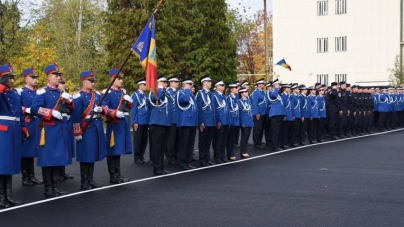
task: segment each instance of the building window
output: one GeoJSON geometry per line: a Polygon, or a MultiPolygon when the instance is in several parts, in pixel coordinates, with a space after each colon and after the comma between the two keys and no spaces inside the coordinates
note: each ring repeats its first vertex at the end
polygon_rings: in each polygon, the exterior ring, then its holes
{"type": "Polygon", "coordinates": [[[318,38],[317,41],[317,52],[319,53],[323,53],[328,52],[328,38],[318,38]]]}
{"type": "Polygon", "coordinates": [[[347,0],[336,0],[336,13],[337,15],[346,14],[347,12],[347,0]]]}
{"type": "Polygon", "coordinates": [[[346,83],[347,79],[347,74],[335,74],[335,81],[338,83],[342,82],[340,81],[345,81],[346,83]]]}
{"type": "Polygon", "coordinates": [[[323,0],[321,1],[317,1],[317,10],[318,16],[323,16],[328,15],[328,0],[323,0]]]}
{"type": "Polygon", "coordinates": [[[328,74],[321,74],[317,75],[317,82],[323,84],[328,85],[328,74]]]}
{"type": "Polygon", "coordinates": [[[340,52],[347,51],[347,37],[345,36],[341,37],[336,37],[335,40],[335,50],[336,52],[340,52]]]}

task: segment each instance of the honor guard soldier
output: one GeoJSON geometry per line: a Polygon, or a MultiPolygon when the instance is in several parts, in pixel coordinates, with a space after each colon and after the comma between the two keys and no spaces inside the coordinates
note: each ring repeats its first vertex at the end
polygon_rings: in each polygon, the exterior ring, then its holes
{"type": "Polygon", "coordinates": [[[236,81],[235,83],[229,84],[230,93],[227,97],[227,102],[229,107],[230,121],[230,126],[226,148],[227,152],[227,157],[229,161],[235,161],[236,159],[235,152],[234,154],[234,149],[236,142],[238,138],[236,138],[237,133],[240,129],[240,118],[238,102],[239,96],[238,94],[239,88],[236,81]]]}
{"type": "Polygon", "coordinates": [[[247,151],[247,148],[248,142],[251,132],[252,127],[254,127],[253,115],[252,110],[252,105],[251,101],[248,97],[248,91],[245,87],[241,87],[239,91],[240,97],[238,101],[238,105],[240,118],[241,136],[240,145],[240,158],[243,159],[248,158],[250,157],[247,151]]]}
{"type": "Polygon", "coordinates": [[[76,141],[76,158],[79,163],[80,161],[81,185],[81,190],[87,190],[102,187],[98,184],[93,180],[95,162],[102,161],[107,155],[105,136],[101,114],[106,115],[108,112],[108,108],[104,102],[101,106],[97,106],[97,105],[101,99],[101,95],[98,91],[94,91],[96,79],[92,69],[81,73],[82,89],[73,95],[75,109],[72,114],[73,130],[73,134],[76,141]],[[93,112],[94,114],[91,123],[89,120],[93,112]]]}
{"type": "Polygon", "coordinates": [[[291,132],[291,129],[293,121],[293,116],[291,104],[290,95],[290,90],[291,86],[288,84],[282,84],[281,89],[282,89],[281,94],[282,102],[284,103],[285,111],[285,117],[282,122],[281,125],[281,140],[280,144],[282,149],[287,149],[288,139],[291,132]]]}
{"type": "Polygon", "coordinates": [[[176,101],[177,97],[177,91],[179,87],[179,82],[178,75],[176,75],[169,78],[168,79],[169,86],[166,93],[168,97],[168,106],[170,114],[171,121],[171,125],[170,134],[167,146],[167,153],[168,163],[174,165],[178,165],[179,163],[179,146],[178,148],[179,138],[177,132],[178,108],[176,101]]]}
{"type": "Polygon", "coordinates": [[[394,99],[393,106],[393,116],[392,125],[392,129],[396,129],[397,127],[399,112],[401,112],[401,108],[399,98],[399,96],[397,92],[397,89],[393,88],[393,95],[394,99]]]}
{"type": "Polygon", "coordinates": [[[387,93],[387,89],[382,89],[382,93],[378,96],[378,111],[379,115],[378,124],[378,129],[382,132],[386,131],[385,130],[385,120],[387,116],[387,114],[389,110],[389,102],[387,93]]]}
{"type": "Polygon", "coordinates": [[[354,97],[355,97],[353,91],[352,93],[352,88],[350,84],[347,83],[346,85],[346,89],[348,97],[348,104],[347,109],[348,107],[347,121],[347,125],[345,128],[345,137],[351,137],[353,133],[352,133],[354,125],[354,117],[353,115],[355,102],[354,97]]]}
{"type": "Polygon", "coordinates": [[[194,169],[194,166],[190,165],[194,148],[195,137],[196,133],[196,129],[198,125],[198,110],[197,106],[196,101],[192,94],[192,89],[193,85],[192,78],[187,78],[182,81],[182,89],[178,93],[176,102],[179,110],[178,115],[177,129],[179,138],[179,164],[181,170],[185,170],[194,169]]]}
{"type": "Polygon", "coordinates": [[[212,81],[209,74],[200,79],[202,85],[202,89],[197,93],[196,102],[197,100],[198,114],[199,136],[199,141],[198,145],[199,151],[199,159],[202,166],[212,165],[210,153],[210,150],[216,125],[215,110],[215,106],[213,96],[210,90],[212,86],[212,81]]]}
{"type": "Polygon", "coordinates": [[[372,96],[374,100],[374,112],[373,125],[377,130],[378,128],[378,119],[379,115],[378,108],[379,103],[378,102],[379,96],[381,93],[381,92],[380,88],[375,88],[374,92],[373,92],[372,96]]]}
{"type": "Polygon", "coordinates": [[[29,136],[23,141],[22,148],[21,170],[22,176],[22,184],[32,186],[32,185],[43,184],[43,182],[37,179],[36,180],[34,169],[34,158],[37,157],[39,148],[39,138],[40,134],[39,127],[40,119],[34,117],[31,113],[31,106],[34,99],[36,95],[37,86],[38,82],[38,77],[35,73],[34,68],[30,68],[23,70],[23,74],[25,82],[25,88],[17,89],[20,93],[22,101],[22,110],[24,114],[26,126],[27,126],[29,136]]]}
{"type": "Polygon", "coordinates": [[[338,92],[338,94],[340,101],[340,112],[338,120],[338,126],[337,131],[338,137],[342,138],[341,139],[345,138],[344,133],[345,135],[345,128],[347,123],[348,109],[348,93],[346,90],[346,83],[345,81],[341,81],[340,84],[340,88],[338,92]]]}
{"type": "MultiPolygon", "coordinates": [[[[59,106],[59,111],[61,112],[62,116],[67,123],[68,137],[68,141],[71,159],[75,157],[74,143],[73,126],[73,124],[71,118],[71,113],[70,109],[66,108],[63,106],[59,106]]],[[[74,176],[66,173],[66,169],[64,165],[59,168],[59,173],[58,180],[61,181],[67,180],[74,179],[74,176]]],[[[66,82],[63,74],[60,74],[59,80],[58,89],[60,92],[65,93],[72,98],[72,97],[68,92],[66,88],[66,82]]]]}
{"type": "Polygon", "coordinates": [[[298,143],[299,139],[299,134],[300,128],[305,119],[302,117],[300,101],[299,96],[299,87],[297,83],[295,83],[291,85],[292,93],[290,100],[291,100],[291,107],[293,119],[292,126],[292,130],[291,137],[292,147],[296,147],[298,143]]]}
{"type": "Polygon", "coordinates": [[[216,128],[214,132],[213,142],[213,146],[215,161],[216,164],[226,163],[227,161],[225,150],[226,145],[227,141],[229,126],[230,121],[229,120],[229,110],[224,93],[225,89],[225,84],[222,79],[215,84],[216,91],[213,96],[215,97],[213,101],[215,106],[216,128]]]}
{"type": "Polygon", "coordinates": [[[280,149],[281,124],[283,120],[286,120],[285,115],[285,108],[284,104],[280,95],[279,85],[279,81],[277,78],[272,84],[273,89],[270,91],[269,100],[271,103],[271,107],[269,113],[269,115],[271,123],[271,147],[273,151],[280,151],[280,149]]]}
{"type": "Polygon", "coordinates": [[[61,73],[56,63],[45,67],[45,72],[47,76],[48,82],[47,86],[38,90],[31,107],[31,113],[42,120],[40,124],[41,129],[38,158],[38,166],[42,166],[42,172],[44,183],[44,195],[47,197],[52,197],[59,196],[67,192],[58,189],[58,184],[57,179],[59,175],[60,167],[69,165],[72,163],[72,159],[69,141],[69,134],[67,124],[67,119],[63,117],[61,112],[67,110],[72,111],[74,108],[73,98],[67,93],[62,93],[58,88],[59,81],[61,73]]]}
{"type": "MultiPolygon", "coordinates": [[[[116,68],[110,70],[109,73],[112,81],[115,76],[117,76],[117,78],[106,96],[104,101],[106,106],[108,106],[107,122],[106,143],[108,155],[107,160],[108,168],[110,176],[110,184],[116,184],[130,181],[123,177],[121,171],[120,156],[126,154],[131,154],[132,152],[130,125],[129,113],[131,108],[133,105],[133,101],[131,97],[126,94],[126,90],[122,89],[123,85],[123,75],[117,75],[120,69],[116,68]]],[[[102,92],[105,93],[106,89],[102,92]]]]}
{"type": "Polygon", "coordinates": [[[300,124],[299,137],[299,144],[301,145],[305,145],[309,119],[310,117],[310,111],[308,107],[307,89],[305,85],[304,86],[303,84],[299,86],[300,94],[299,98],[301,109],[302,118],[304,118],[301,125],[300,124]]]}
{"type": "Polygon", "coordinates": [[[21,98],[17,91],[13,88],[15,75],[11,64],[10,64],[0,66],[0,142],[2,147],[0,154],[0,208],[6,208],[13,206],[20,205],[21,201],[17,201],[12,198],[12,175],[19,174],[21,170],[21,160],[22,146],[21,142],[23,136],[28,137],[28,130],[25,126],[25,122],[21,104],[22,103],[21,98]]]}
{"type": "Polygon", "coordinates": [[[149,128],[150,109],[151,109],[147,94],[146,93],[147,89],[146,82],[146,78],[144,78],[138,81],[137,80],[138,90],[133,93],[132,98],[133,102],[133,106],[131,110],[132,118],[132,124],[134,128],[133,134],[134,160],[135,163],[140,164],[149,163],[149,161],[145,160],[144,156],[148,142],[149,128]]]}
{"type": "Polygon", "coordinates": [[[332,82],[331,85],[331,90],[328,94],[329,106],[329,133],[331,140],[335,140],[337,139],[336,134],[337,134],[338,122],[338,116],[342,113],[340,105],[340,99],[336,82],[332,82]]]}
{"type": "Polygon", "coordinates": [[[271,103],[269,100],[269,94],[272,88],[272,80],[265,85],[266,89],[265,93],[265,97],[267,105],[266,115],[266,119],[264,132],[266,144],[267,149],[268,148],[270,148],[271,140],[271,127],[270,120],[268,116],[269,110],[270,112],[271,103]]]}
{"type": "Polygon", "coordinates": [[[313,87],[308,88],[310,95],[308,95],[308,104],[307,104],[310,111],[310,117],[308,120],[308,140],[310,144],[314,144],[315,143],[317,128],[319,117],[319,108],[317,98],[316,96],[317,90],[313,87]]]}
{"type": "Polygon", "coordinates": [[[253,137],[254,147],[257,148],[263,148],[262,144],[262,140],[265,127],[266,120],[268,111],[267,110],[267,100],[265,97],[265,93],[263,90],[265,86],[265,82],[263,78],[255,82],[257,87],[253,93],[251,94],[252,100],[253,112],[254,120],[253,137]]]}
{"type": "Polygon", "coordinates": [[[150,136],[149,140],[151,157],[152,162],[153,166],[153,170],[155,175],[163,175],[171,172],[165,170],[164,163],[164,155],[170,134],[171,121],[170,117],[170,113],[168,110],[168,98],[166,94],[167,82],[167,78],[162,74],[157,80],[157,97],[154,92],[150,92],[149,97],[149,101],[151,105],[151,112],[149,124],[150,136]]]}
{"type": "Polygon", "coordinates": [[[319,113],[319,117],[316,135],[317,141],[317,142],[321,143],[322,141],[323,136],[325,136],[323,133],[323,131],[327,117],[326,106],[326,101],[324,96],[324,92],[325,92],[323,87],[321,87],[317,89],[318,93],[317,99],[318,103],[319,113]]]}

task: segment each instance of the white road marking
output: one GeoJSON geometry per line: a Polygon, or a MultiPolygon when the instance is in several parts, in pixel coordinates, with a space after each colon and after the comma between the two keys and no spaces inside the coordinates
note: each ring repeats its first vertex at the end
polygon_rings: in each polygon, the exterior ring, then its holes
{"type": "Polygon", "coordinates": [[[200,167],[195,169],[177,172],[165,175],[150,177],[119,184],[106,186],[95,189],[84,191],[77,192],[57,197],[53,198],[46,199],[17,206],[1,210],[0,209],[0,213],[1,213],[35,205],[53,201],[78,195],[89,193],[96,191],[103,190],[116,187],[119,187],[140,182],[152,180],[167,177],[183,174],[196,171],[200,171],[206,169],[219,167],[221,166],[235,164],[240,162],[244,162],[256,159],[274,155],[283,153],[308,147],[321,145],[339,142],[366,137],[374,136],[404,130],[404,129],[397,129],[393,130],[384,132],[374,133],[373,134],[341,139],[314,144],[310,144],[293,148],[288,149],[276,152],[251,157],[246,159],[242,159],[231,162],[204,167],[200,167]]]}

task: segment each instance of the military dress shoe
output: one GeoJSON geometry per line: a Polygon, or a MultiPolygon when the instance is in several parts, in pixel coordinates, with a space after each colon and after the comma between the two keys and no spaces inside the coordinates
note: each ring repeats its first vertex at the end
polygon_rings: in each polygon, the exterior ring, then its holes
{"type": "Polygon", "coordinates": [[[30,177],[29,177],[31,181],[34,185],[42,185],[43,183],[43,181],[36,179],[34,175],[30,175],[30,177]]]}
{"type": "Polygon", "coordinates": [[[50,198],[59,196],[60,195],[53,190],[51,189],[45,189],[44,194],[45,197],[50,198]]]}
{"type": "Polygon", "coordinates": [[[200,162],[200,165],[203,167],[209,166],[210,165],[206,162],[200,162]]]}
{"type": "Polygon", "coordinates": [[[210,162],[212,161],[207,161],[207,164],[210,166],[215,164],[216,163],[210,162]]]}
{"type": "Polygon", "coordinates": [[[65,173],[60,173],[58,177],[58,180],[61,181],[74,179],[74,176],[73,175],[69,175],[65,173]]]}
{"type": "Polygon", "coordinates": [[[218,164],[222,164],[223,163],[222,160],[215,160],[215,163],[218,164]]]}
{"type": "Polygon", "coordinates": [[[22,185],[25,186],[32,186],[35,184],[28,178],[30,177],[23,177],[22,180],[22,185]]]}
{"type": "Polygon", "coordinates": [[[225,159],[222,159],[220,160],[224,163],[225,163],[229,162],[225,159]]]}
{"type": "Polygon", "coordinates": [[[273,148],[273,152],[283,151],[281,150],[283,149],[278,148],[274,149],[273,148]]]}
{"type": "Polygon", "coordinates": [[[63,195],[67,193],[66,191],[61,190],[57,188],[52,189],[55,190],[53,191],[59,195],[63,195]]]}
{"type": "Polygon", "coordinates": [[[7,201],[5,197],[1,196],[3,197],[0,197],[0,208],[7,208],[11,207],[11,204],[7,201]]]}
{"type": "Polygon", "coordinates": [[[175,161],[169,161],[168,164],[173,165],[179,165],[179,162],[174,160],[175,161]]]}
{"type": "Polygon", "coordinates": [[[129,179],[127,178],[125,178],[120,175],[119,174],[118,179],[120,182],[121,183],[129,182],[129,179]]]}
{"type": "Polygon", "coordinates": [[[99,188],[103,186],[93,181],[89,181],[90,186],[93,188],[99,188]]]}
{"type": "Polygon", "coordinates": [[[180,168],[180,170],[186,171],[184,170],[189,170],[191,169],[187,166],[182,166],[178,167],[180,168]]]}
{"type": "Polygon", "coordinates": [[[136,161],[135,159],[135,164],[144,164],[144,161],[139,159],[137,159],[136,161]]]}
{"type": "Polygon", "coordinates": [[[333,140],[337,140],[338,138],[335,136],[333,136],[329,139],[333,140]]]}
{"type": "Polygon", "coordinates": [[[190,165],[188,165],[188,168],[191,169],[196,169],[197,167],[190,165]]]}
{"type": "Polygon", "coordinates": [[[288,149],[289,147],[285,145],[286,146],[281,146],[282,149],[288,149]]]}

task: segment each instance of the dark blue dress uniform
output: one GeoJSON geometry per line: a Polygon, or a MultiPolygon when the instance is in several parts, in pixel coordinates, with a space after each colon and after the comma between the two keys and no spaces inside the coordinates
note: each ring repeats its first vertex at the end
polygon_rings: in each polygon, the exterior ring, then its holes
{"type": "MultiPolygon", "coordinates": [[[[22,145],[21,174],[22,172],[22,185],[29,185],[42,184],[43,182],[35,178],[34,165],[34,158],[37,157],[39,150],[39,141],[40,131],[39,127],[40,119],[39,119],[31,114],[30,108],[34,99],[36,95],[36,88],[35,88],[28,85],[25,87],[17,90],[20,94],[22,101],[22,110],[24,114],[25,118],[25,122],[28,130],[29,137],[25,138],[22,145]]],[[[33,68],[23,70],[23,74],[24,78],[29,76],[33,78],[37,78],[33,68]]]]}
{"type": "Polygon", "coordinates": [[[244,98],[240,98],[238,101],[239,114],[240,118],[241,135],[240,146],[240,157],[243,158],[247,158],[242,154],[248,154],[247,150],[247,146],[248,142],[251,132],[252,127],[254,127],[253,115],[252,110],[252,104],[250,100],[251,99],[244,98]]]}
{"type": "MultiPolygon", "coordinates": [[[[104,100],[105,105],[109,107],[108,113],[107,128],[106,132],[107,160],[108,168],[110,176],[110,183],[114,184],[129,181],[123,177],[121,173],[120,156],[126,154],[131,154],[132,150],[129,113],[133,105],[133,103],[128,102],[125,98],[126,94],[126,90],[112,87],[109,91],[104,100]],[[123,117],[119,118],[117,117],[118,111],[123,112],[123,117]]],[[[118,73],[119,69],[116,68],[109,71],[110,77],[114,77],[118,73]]],[[[104,94],[106,91],[101,92],[104,94]]]]}
{"type": "MultiPolygon", "coordinates": [[[[199,141],[198,145],[199,151],[199,160],[203,166],[212,164],[211,160],[210,149],[212,143],[214,132],[216,127],[215,106],[212,93],[208,90],[204,88],[198,92],[196,97],[197,107],[198,107],[199,141]],[[203,131],[200,130],[203,124],[203,131]]],[[[203,77],[201,81],[205,79],[203,77]]]]}
{"type": "Polygon", "coordinates": [[[310,119],[308,119],[309,123],[308,124],[308,139],[310,143],[314,143],[314,142],[316,138],[316,128],[318,123],[319,115],[319,108],[318,104],[317,97],[311,94],[309,95],[308,96],[308,107],[310,111],[310,119]]]}
{"type": "Polygon", "coordinates": [[[300,128],[303,122],[302,121],[302,117],[300,100],[299,95],[295,93],[292,93],[290,100],[291,100],[291,105],[292,115],[295,120],[293,121],[292,126],[292,134],[291,138],[292,142],[292,147],[296,146],[298,144],[299,140],[299,134],[300,128]]]}
{"type": "Polygon", "coordinates": [[[215,109],[216,125],[221,124],[220,128],[215,128],[212,146],[214,151],[214,156],[216,164],[220,164],[227,161],[225,150],[227,142],[228,133],[230,121],[229,120],[229,110],[225,95],[219,92],[215,92],[213,96],[213,101],[215,104],[215,109]]]}
{"type": "Polygon", "coordinates": [[[282,124],[281,129],[281,144],[280,142],[281,148],[285,149],[287,148],[288,140],[289,136],[290,138],[290,133],[292,132],[292,128],[293,118],[292,107],[290,98],[290,94],[284,92],[281,94],[282,102],[284,103],[285,109],[285,114],[286,120],[281,123],[282,124]]]}
{"type": "Polygon", "coordinates": [[[304,86],[306,85],[300,85],[299,88],[301,90],[301,94],[299,96],[301,111],[302,117],[305,118],[300,127],[299,134],[299,144],[303,146],[306,141],[306,135],[308,127],[308,124],[310,116],[310,111],[308,107],[308,99],[306,94],[304,94],[304,90],[305,91],[308,89],[304,86]]]}
{"type": "MultiPolygon", "coordinates": [[[[338,124],[337,133],[340,138],[344,138],[345,133],[345,129],[347,122],[348,101],[349,97],[348,96],[348,92],[344,89],[339,89],[338,93],[340,102],[340,110],[342,111],[342,115],[339,115],[338,120],[338,124]]],[[[345,84],[345,82],[340,82],[340,86],[341,85],[345,84]]]]}
{"type": "MultiPolygon", "coordinates": [[[[49,86],[39,89],[31,107],[31,113],[42,120],[41,127],[40,149],[38,155],[38,166],[42,166],[42,171],[45,189],[44,196],[57,196],[65,193],[64,191],[60,191],[57,186],[58,186],[57,178],[59,174],[59,167],[68,165],[72,163],[72,152],[69,139],[70,139],[67,122],[67,118],[58,119],[53,117],[53,112],[57,113],[56,110],[60,113],[67,109],[70,111],[74,110],[74,104],[72,101],[69,105],[65,104],[66,101],[62,98],[62,94],[57,87],[47,84],[49,86]]],[[[60,73],[57,64],[46,66],[45,71],[47,75],[53,74],[60,75],[60,73]]]]}
{"type": "MultiPolygon", "coordinates": [[[[148,95],[140,90],[138,90],[132,94],[133,106],[131,110],[132,120],[132,125],[138,124],[138,129],[133,131],[133,145],[134,159],[135,163],[139,163],[140,164],[149,162],[144,159],[144,156],[148,142],[150,112],[151,108],[150,103],[148,99],[148,95]]],[[[143,79],[137,82],[138,85],[142,84],[146,85],[146,79],[143,79]]]]}
{"type": "MultiPolygon", "coordinates": [[[[168,98],[168,108],[170,113],[171,119],[171,123],[170,134],[167,146],[167,152],[166,156],[167,156],[170,164],[172,164],[177,165],[179,161],[179,149],[178,145],[179,141],[179,138],[177,134],[177,128],[178,112],[179,112],[176,99],[177,99],[177,95],[178,91],[174,88],[169,86],[166,90],[166,94],[168,98]]],[[[178,81],[179,83],[178,77],[177,75],[167,79],[169,83],[178,81]]]]}
{"type": "MultiPolygon", "coordinates": [[[[336,137],[338,125],[337,126],[338,120],[339,112],[341,109],[340,105],[339,94],[337,90],[335,89],[330,89],[332,90],[328,93],[329,107],[329,134],[331,138],[332,139],[336,139],[336,137]]],[[[337,84],[338,83],[333,82],[332,85],[333,86],[337,84]]]]}
{"type": "MultiPolygon", "coordinates": [[[[281,97],[279,94],[279,88],[275,88],[270,91],[270,95],[269,100],[271,103],[271,107],[269,113],[269,115],[271,123],[271,146],[272,150],[277,151],[281,150],[280,149],[280,143],[281,127],[281,123],[283,119],[285,116],[285,107],[281,97]]],[[[273,82],[278,84],[278,81],[273,82]]]]}
{"type": "MultiPolygon", "coordinates": [[[[238,94],[237,96],[233,94],[230,93],[227,97],[227,101],[229,108],[230,122],[230,126],[226,148],[227,152],[227,157],[230,161],[232,159],[231,158],[235,157],[234,149],[236,142],[238,138],[236,137],[237,133],[240,129],[240,118],[238,102],[238,94]]],[[[231,84],[228,86],[230,87],[233,85],[231,84]]]]}
{"type": "Polygon", "coordinates": [[[6,86],[9,77],[13,77],[15,76],[11,65],[0,66],[0,141],[2,147],[0,150],[0,208],[6,208],[12,205],[18,205],[22,202],[16,201],[12,198],[12,175],[20,173],[21,168],[22,140],[23,132],[27,137],[27,128],[25,127],[25,123],[21,105],[22,101],[20,96],[16,90],[6,86]]]}
{"type": "MultiPolygon", "coordinates": [[[[197,106],[196,101],[192,94],[191,89],[181,89],[178,93],[177,100],[177,104],[179,112],[178,116],[177,127],[179,138],[179,164],[181,169],[185,170],[195,168],[190,165],[194,148],[195,137],[196,133],[196,128],[198,125],[198,110],[197,106]]],[[[183,81],[182,83],[192,83],[192,80],[188,79],[183,81]]]]}
{"type": "MultiPolygon", "coordinates": [[[[94,111],[94,107],[98,104],[101,99],[101,94],[97,91],[88,90],[84,88],[73,96],[75,108],[72,114],[73,130],[73,136],[82,136],[81,140],[76,141],[76,158],[79,163],[80,161],[81,182],[81,186],[83,190],[101,187],[93,181],[94,167],[94,163],[103,160],[107,155],[107,151],[105,137],[101,115],[105,115],[109,109],[103,101],[102,106],[102,112],[95,113],[90,123],[89,120],[94,111]],[[82,129],[86,127],[84,134],[82,129]]],[[[81,73],[81,80],[95,80],[92,70],[81,73]]]]}
{"type": "Polygon", "coordinates": [[[326,105],[325,97],[324,96],[319,94],[317,97],[319,113],[319,117],[317,129],[316,136],[318,142],[322,142],[323,134],[323,133],[322,129],[324,128],[327,116],[326,105]]]}
{"type": "MultiPolygon", "coordinates": [[[[262,144],[262,140],[265,127],[266,120],[268,112],[267,105],[267,100],[265,97],[265,92],[258,88],[256,88],[254,92],[251,94],[252,100],[254,125],[253,132],[253,138],[254,146],[259,148],[262,144]],[[260,115],[260,119],[258,120],[256,115],[260,115]]],[[[261,83],[265,84],[264,80],[260,80],[256,82],[257,84],[261,83]]]]}
{"type": "MultiPolygon", "coordinates": [[[[151,158],[153,166],[154,174],[159,175],[167,173],[164,166],[164,155],[169,137],[171,124],[170,113],[168,110],[168,98],[164,89],[161,87],[157,89],[158,96],[152,92],[150,93],[149,98],[149,102],[151,105],[151,113],[149,123],[150,137],[149,139],[151,158]]],[[[162,81],[167,81],[164,76],[160,76],[158,80],[162,81]]]]}

